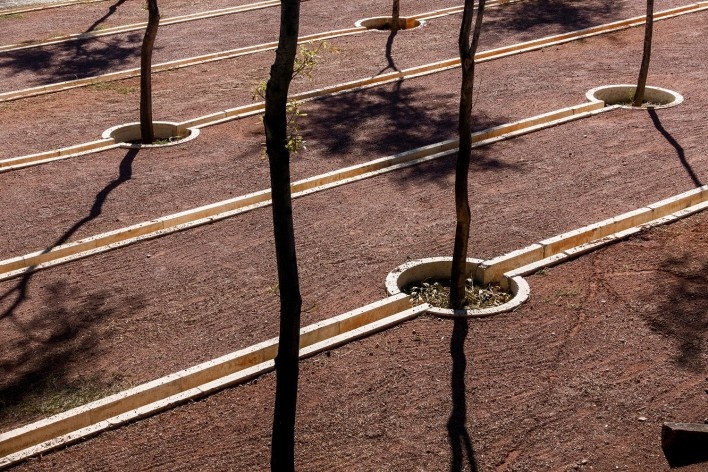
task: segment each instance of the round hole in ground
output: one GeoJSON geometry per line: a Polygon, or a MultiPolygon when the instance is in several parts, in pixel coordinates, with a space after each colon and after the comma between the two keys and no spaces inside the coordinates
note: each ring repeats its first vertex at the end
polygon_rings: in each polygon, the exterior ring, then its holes
{"type": "Polygon", "coordinates": [[[678,105],[683,102],[683,97],[679,94],[670,90],[658,87],[646,86],[644,96],[644,100],[641,107],[634,107],[631,105],[637,85],[621,84],[619,85],[611,85],[594,88],[586,93],[586,97],[592,101],[604,101],[606,106],[618,105],[624,108],[636,109],[655,108],[666,108],[678,105]]]}
{"type": "Polygon", "coordinates": [[[140,123],[132,123],[120,125],[108,129],[101,135],[105,139],[112,138],[122,147],[135,148],[171,146],[189,141],[196,138],[199,134],[199,129],[195,128],[184,128],[177,123],[167,122],[153,122],[153,126],[155,141],[151,144],[141,144],[141,138],[140,123]]]}
{"type": "MultiPolygon", "coordinates": [[[[452,257],[433,257],[409,262],[398,267],[388,274],[385,284],[387,292],[391,295],[403,293],[405,288],[429,279],[449,279],[450,276],[452,257]]],[[[435,307],[428,309],[428,313],[444,317],[484,317],[511,311],[528,299],[530,288],[522,277],[511,277],[501,276],[500,280],[493,280],[504,290],[509,292],[512,296],[509,301],[500,305],[477,309],[457,310],[435,307]]],[[[483,261],[477,259],[467,258],[467,277],[476,279],[485,277],[483,271],[477,269],[483,261]]]]}
{"type": "MultiPolygon", "coordinates": [[[[355,23],[355,26],[360,27],[364,27],[370,30],[389,31],[391,30],[392,22],[392,17],[374,17],[360,20],[355,23]]],[[[413,18],[403,17],[399,17],[399,30],[404,30],[413,29],[423,25],[425,22],[413,18]]]]}

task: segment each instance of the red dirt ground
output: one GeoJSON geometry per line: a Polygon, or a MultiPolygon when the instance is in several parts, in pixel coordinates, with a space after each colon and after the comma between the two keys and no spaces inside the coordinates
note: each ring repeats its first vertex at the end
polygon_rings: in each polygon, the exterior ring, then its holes
{"type": "MultiPolygon", "coordinates": [[[[461,360],[461,324],[451,345],[452,323],[426,317],[303,363],[298,439],[299,470],[444,470],[457,455],[448,442],[447,422],[453,407],[466,410],[466,425],[480,470],[665,470],[657,440],[661,421],[702,421],[705,416],[707,217],[702,214],[531,277],[532,300],[515,313],[468,324],[465,375],[455,376],[455,401],[450,398],[453,359],[461,360]]],[[[225,221],[0,283],[0,406],[0,431],[39,418],[38,399],[110,391],[154,378],[277,335],[278,304],[269,209],[263,208],[225,221]]],[[[650,82],[680,91],[687,100],[679,107],[655,112],[615,111],[480,149],[471,177],[475,222],[472,257],[492,257],[567,230],[646,205],[708,181],[706,64],[695,59],[708,56],[706,12],[657,23],[650,82]]],[[[113,150],[0,175],[3,234],[0,259],[267,187],[267,165],[260,158],[261,125],[255,117],[203,129],[202,136],[183,146],[139,151],[113,150]]],[[[385,273],[405,260],[450,253],[452,245],[452,163],[446,159],[295,200],[295,213],[304,302],[303,324],[312,323],[382,298],[385,273]]],[[[274,379],[270,376],[18,467],[39,470],[262,470],[266,467],[274,379]]],[[[308,103],[302,126],[309,149],[292,160],[295,179],[453,137],[459,70],[308,103]]],[[[583,102],[585,91],[599,84],[633,82],[643,31],[634,29],[482,64],[476,110],[479,128],[583,102]]],[[[107,127],[132,120],[134,91],[88,88],[0,104],[4,158],[92,139],[107,127]]],[[[271,53],[155,75],[158,107],[172,111],[168,119],[183,119],[248,102],[251,84],[265,76],[271,53]],[[190,90],[188,98],[171,91],[190,90]]],[[[526,2],[489,11],[486,49],[578,27],[579,21],[601,23],[642,13],[638,2],[617,2],[617,7],[603,13],[600,2],[588,2],[583,11],[599,14],[558,26],[548,14],[530,20],[526,2]],[[515,16],[535,26],[513,24],[515,16]]],[[[373,75],[386,66],[384,33],[369,33],[331,41],[342,53],[325,57],[314,82],[295,85],[300,90],[373,75]]],[[[394,59],[401,69],[454,56],[455,15],[396,37],[394,59]]],[[[385,12],[384,2],[362,1],[339,13],[348,23],[360,11],[385,12]]],[[[306,32],[321,30],[328,16],[304,16],[306,32]]],[[[453,5],[419,1],[416,12],[453,5]]],[[[185,55],[203,53],[195,44],[185,55]]],[[[199,31],[198,21],[183,31],[199,31]]],[[[662,2],[657,9],[682,3],[662,2]]]]}

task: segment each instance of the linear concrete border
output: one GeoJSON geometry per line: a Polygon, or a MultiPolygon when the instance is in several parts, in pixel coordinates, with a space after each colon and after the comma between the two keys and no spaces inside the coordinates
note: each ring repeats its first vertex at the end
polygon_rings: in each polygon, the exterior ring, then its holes
{"type": "MultiPolygon", "coordinates": [[[[313,100],[322,97],[357,91],[406,79],[411,79],[449,70],[459,67],[459,59],[451,59],[406,69],[401,71],[353,81],[297,94],[292,97],[300,101],[313,100]]],[[[0,160],[0,172],[7,172],[86,154],[92,151],[102,151],[111,148],[114,143],[95,141],[65,148],[0,160]]],[[[478,54],[477,61],[482,62],[501,58],[579,39],[605,33],[611,30],[587,33],[588,30],[582,30],[580,36],[570,38],[568,34],[552,36],[484,52],[478,54]],[[550,42],[550,38],[561,38],[550,42]]],[[[184,128],[202,128],[261,113],[264,109],[263,101],[220,111],[185,121],[180,124],[184,128]]],[[[624,24],[629,20],[624,20],[619,28],[610,31],[615,31],[638,25],[643,23],[624,24]]],[[[708,8],[708,1],[697,4],[691,4],[692,9],[696,6],[701,7],[697,11],[708,8]]],[[[685,11],[685,7],[681,7],[679,12],[663,18],[677,16],[695,11],[685,11]]],[[[0,94],[0,102],[15,99],[15,98],[2,99],[4,94],[0,94]]],[[[345,34],[356,34],[361,31],[355,28],[354,31],[345,34]]],[[[89,81],[94,79],[88,78],[79,81],[89,81]]],[[[201,61],[220,60],[217,58],[201,61]]],[[[185,67],[177,64],[174,68],[185,67]]],[[[312,40],[303,38],[302,42],[312,40]]],[[[68,86],[62,90],[74,87],[68,86]]]]}
{"type": "MultiPolygon", "coordinates": [[[[274,361],[278,348],[278,339],[274,338],[255,345],[175,373],[5,433],[0,434],[0,470],[31,457],[78,441],[137,419],[143,418],[239,383],[274,369],[274,361]]],[[[305,358],[377,332],[415,317],[427,310],[429,305],[411,306],[407,295],[396,295],[301,329],[300,334],[300,358],[305,358]]]]}
{"type": "MultiPolygon", "coordinates": [[[[539,49],[576,40],[613,32],[642,25],[645,17],[641,16],[559,35],[554,35],[539,39],[482,52],[477,54],[476,60],[480,62],[487,60],[492,60],[539,49]]],[[[0,102],[9,101],[72,89],[89,85],[139,76],[139,67],[85,78],[61,82],[18,90],[0,93],[0,102]]],[[[278,46],[275,42],[171,61],[154,65],[151,72],[155,73],[237,57],[244,55],[273,50],[278,46]]],[[[655,13],[655,21],[658,21],[708,9],[708,1],[655,13]]],[[[300,43],[311,41],[328,39],[361,33],[369,30],[357,27],[300,37],[300,43]]],[[[451,62],[451,67],[459,67],[459,58],[437,63],[451,62]]],[[[421,20],[429,17],[424,15],[411,17],[421,20]]],[[[439,70],[431,70],[427,73],[442,72],[443,68],[439,70]]],[[[399,74],[399,79],[404,77],[399,74]]],[[[396,74],[385,74],[389,76],[396,74]]]]}
{"type": "MultiPolygon", "coordinates": [[[[59,36],[46,40],[24,42],[0,46],[0,53],[14,51],[59,44],[74,41],[101,37],[140,30],[146,28],[147,22],[140,22],[131,24],[102,29],[102,30],[77,33],[59,36]]],[[[200,12],[161,19],[160,24],[160,28],[171,25],[180,24],[185,22],[211,18],[262,9],[281,5],[278,0],[268,0],[266,1],[214,10],[200,12]]]]}
{"type": "Polygon", "coordinates": [[[647,206],[549,238],[502,256],[485,261],[479,266],[477,275],[485,284],[502,276],[528,275],[540,269],[586,253],[608,244],[618,241],[649,227],[660,225],[685,217],[708,208],[708,185],[704,185],[647,206]]]}
{"type": "MultiPolygon", "coordinates": [[[[34,456],[86,439],[99,433],[154,414],[243,382],[273,369],[273,360],[277,352],[277,339],[272,339],[255,345],[71,410],[36,422],[0,435],[0,469],[4,469],[34,456]]],[[[391,327],[432,309],[426,304],[411,308],[407,294],[398,294],[301,329],[300,357],[304,358],[391,327]]],[[[658,202],[648,207],[652,215],[664,215],[659,218],[619,232],[611,236],[587,241],[564,252],[576,256],[623,238],[649,227],[672,222],[708,208],[708,185],[658,202]],[[686,207],[687,202],[696,201],[701,194],[702,202],[686,207]],[[677,210],[665,215],[668,210],[677,210]]],[[[566,257],[554,260],[553,256],[534,264],[523,266],[503,274],[511,278],[538,270],[540,262],[547,263],[542,267],[564,261],[566,257]]],[[[648,211],[643,208],[605,221],[641,222],[648,211]]],[[[549,239],[555,241],[584,241],[575,237],[581,229],[549,239]]],[[[509,254],[529,254],[524,249],[509,254]]],[[[511,260],[503,256],[492,260],[511,260]]],[[[586,227],[599,227],[603,222],[586,227]]],[[[526,261],[522,256],[517,261],[526,261]]]]}
{"type": "Polygon", "coordinates": [[[19,7],[10,9],[6,9],[0,10],[0,16],[10,15],[15,14],[36,11],[53,9],[68,6],[103,2],[107,0],[73,0],[71,1],[65,1],[61,2],[44,4],[35,6],[27,7],[19,7]]]}
{"type": "MultiPolygon", "coordinates": [[[[0,280],[10,279],[31,272],[138,242],[220,220],[258,208],[270,205],[270,189],[256,192],[170,215],[24,255],[0,261],[0,280]]],[[[294,182],[291,186],[294,198],[325,190],[450,155],[457,150],[458,140],[450,140],[348,167],[294,182]]],[[[473,146],[478,147],[518,136],[611,110],[616,107],[603,107],[603,102],[591,102],[559,110],[477,132],[472,134],[473,146]]]]}

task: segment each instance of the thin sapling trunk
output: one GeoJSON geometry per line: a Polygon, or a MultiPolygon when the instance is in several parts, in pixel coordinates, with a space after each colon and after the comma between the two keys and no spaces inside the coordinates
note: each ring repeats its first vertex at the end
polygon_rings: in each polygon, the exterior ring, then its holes
{"type": "Polygon", "coordinates": [[[644,100],[645,89],[648,75],[650,61],[653,30],[653,20],[654,0],[647,0],[645,30],[642,60],[639,73],[637,85],[633,99],[632,106],[638,107],[641,106],[644,100]]]}
{"type": "Polygon", "coordinates": [[[475,65],[475,56],[479,43],[485,4],[485,0],[479,0],[476,18],[473,30],[472,25],[474,9],[472,0],[465,0],[465,5],[458,43],[462,69],[462,80],[459,113],[459,147],[456,165],[455,188],[456,227],[451,274],[450,291],[450,303],[453,309],[462,309],[465,304],[465,290],[467,258],[471,216],[468,191],[468,177],[472,143],[471,138],[471,116],[473,100],[475,65]]]}
{"type": "Polygon", "coordinates": [[[141,49],[140,101],[140,120],[141,140],[143,144],[151,144],[154,140],[154,134],[152,116],[152,99],[151,76],[151,69],[153,48],[159,25],[160,17],[157,0],[147,0],[148,15],[148,21],[141,49]]]}
{"type": "Polygon", "coordinates": [[[278,353],[275,360],[276,370],[276,388],[271,451],[271,470],[293,472],[294,468],[295,423],[298,381],[298,372],[301,299],[296,254],[290,180],[290,153],[288,149],[287,106],[289,88],[293,75],[299,28],[300,0],[281,0],[280,33],[276,55],[266,87],[264,125],[266,137],[266,150],[269,162],[271,183],[273,224],[280,297],[280,323],[278,353]]]}

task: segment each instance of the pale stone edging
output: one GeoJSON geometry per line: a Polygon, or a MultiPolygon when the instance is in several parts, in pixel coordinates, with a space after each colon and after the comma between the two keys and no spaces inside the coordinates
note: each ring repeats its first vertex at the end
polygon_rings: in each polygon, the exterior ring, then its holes
{"type": "Polygon", "coordinates": [[[2,16],[35,11],[46,10],[75,5],[103,2],[107,0],[71,0],[69,1],[63,1],[55,3],[50,3],[34,6],[25,6],[14,8],[0,10],[0,16],[2,16]]]}
{"type": "MultiPolygon", "coordinates": [[[[512,55],[528,52],[546,47],[638,26],[644,24],[644,16],[628,19],[566,33],[551,36],[481,52],[476,55],[476,60],[481,62],[503,58],[512,55]]],[[[94,84],[139,76],[139,67],[85,78],[12,91],[0,93],[0,102],[8,101],[62,91],[94,84]]],[[[153,73],[171,70],[220,60],[233,58],[248,54],[273,50],[277,47],[277,43],[273,42],[172,61],[154,65],[152,69],[153,73]]],[[[708,2],[700,2],[655,13],[655,22],[686,14],[698,12],[708,8],[708,2]]],[[[365,27],[355,27],[330,32],[318,33],[300,38],[299,43],[357,34],[368,31],[365,27]]],[[[412,17],[420,20],[433,17],[422,14],[412,17]]],[[[459,67],[459,58],[441,62],[455,62],[454,67],[459,67]]],[[[446,69],[429,71],[435,73],[446,69]]],[[[384,74],[388,76],[396,74],[384,74]]]]}
{"type": "Polygon", "coordinates": [[[641,208],[574,230],[552,237],[502,256],[483,262],[479,267],[478,277],[486,283],[504,275],[509,277],[531,274],[542,268],[579,256],[603,246],[626,238],[647,228],[672,222],[708,208],[708,185],[705,185],[641,208]]]}
{"type": "MultiPolygon", "coordinates": [[[[143,418],[247,380],[273,369],[273,359],[277,352],[277,338],[256,345],[105,398],[0,435],[0,470],[36,455],[77,442],[109,429],[143,418]]],[[[536,271],[542,267],[558,263],[569,257],[577,256],[650,227],[668,223],[708,208],[708,186],[704,186],[620,216],[542,241],[548,248],[559,242],[557,249],[573,241],[580,244],[566,250],[562,257],[557,253],[547,258],[501,274],[512,278],[536,271]],[[618,222],[640,222],[637,226],[594,240],[580,235],[594,234],[588,228],[611,227],[617,229],[618,222]],[[645,214],[662,215],[657,219],[641,224],[645,214]],[[685,207],[691,202],[701,202],[685,207]]],[[[426,304],[410,308],[407,294],[399,294],[301,329],[301,359],[393,326],[432,309],[426,304]]],[[[477,269],[498,269],[498,261],[526,261],[529,252],[526,248],[480,264],[477,269]]]]}
{"type": "MultiPolygon", "coordinates": [[[[274,359],[277,353],[278,339],[275,338],[104,398],[0,435],[0,470],[33,456],[80,441],[104,431],[140,419],[243,382],[274,369],[274,359]]],[[[300,329],[300,359],[305,358],[369,335],[418,316],[429,308],[427,304],[411,307],[408,296],[402,293],[300,329]]]]}
{"type": "MultiPolygon", "coordinates": [[[[449,278],[451,267],[452,257],[430,257],[404,263],[396,268],[387,275],[385,282],[386,291],[390,296],[401,294],[404,287],[414,282],[420,282],[428,278],[449,278]]],[[[515,310],[529,297],[530,289],[527,283],[522,277],[517,275],[509,277],[504,274],[501,279],[494,281],[500,284],[503,289],[512,293],[513,297],[510,301],[498,306],[479,309],[455,310],[431,306],[426,312],[442,317],[455,318],[463,317],[476,318],[487,317],[515,310]]],[[[477,277],[477,268],[484,262],[480,259],[467,258],[467,277],[477,277]]]]}
{"type": "MultiPolygon", "coordinates": [[[[0,281],[20,276],[31,272],[128,245],[147,239],[151,239],[230,217],[265,206],[270,205],[270,189],[256,192],[173,214],[64,244],[55,247],[0,261],[0,281]]],[[[397,170],[450,155],[457,149],[457,140],[450,140],[423,147],[304,179],[291,184],[294,199],[296,198],[397,170]]],[[[475,148],[532,132],[544,128],[591,116],[614,109],[616,107],[603,107],[603,102],[589,102],[473,133],[472,138],[475,148]]]]}
{"type": "MultiPolygon", "coordinates": [[[[348,93],[402,80],[420,77],[453,69],[459,67],[459,59],[450,59],[369,78],[357,80],[293,95],[294,99],[304,102],[324,96],[334,96],[341,93],[348,93]]],[[[476,60],[482,62],[498,59],[543,48],[605,33],[616,31],[643,24],[643,17],[637,17],[642,20],[638,23],[636,18],[630,19],[559,35],[554,35],[526,42],[477,53],[476,60]]],[[[77,152],[72,149],[90,146],[92,142],[46,152],[0,160],[0,173],[86,154],[91,151],[102,151],[112,148],[111,143],[94,142],[91,147],[77,152]]],[[[180,124],[184,128],[202,128],[261,113],[264,109],[263,101],[220,111],[185,121],[180,124]]],[[[702,2],[657,13],[659,20],[708,9],[708,2],[702,2]]],[[[17,95],[23,91],[0,93],[0,102],[23,97],[17,95]],[[6,95],[11,98],[2,99],[6,95]]],[[[154,67],[169,66],[166,70],[184,67],[192,64],[180,65],[184,60],[175,60],[154,67]]],[[[357,34],[366,29],[354,28],[350,30],[340,30],[342,34],[337,35],[357,34]]],[[[214,58],[198,61],[193,64],[199,64],[225,58],[219,56],[223,53],[213,53],[214,58]]],[[[312,41],[315,36],[322,40],[331,37],[315,35],[301,38],[300,42],[312,41]]],[[[69,82],[54,84],[63,90],[74,88],[69,82]]],[[[95,78],[78,79],[84,85],[96,84],[95,78]]],[[[233,57],[253,52],[242,52],[262,45],[240,49],[233,57]]],[[[101,76],[105,77],[125,74],[126,70],[101,76]]],[[[278,43],[269,43],[269,48],[274,49],[278,43]]],[[[39,90],[35,95],[52,92],[39,90]]],[[[49,86],[41,86],[36,89],[45,89],[49,86]]]]}
{"type": "MultiPolygon", "coordinates": [[[[147,22],[141,22],[130,24],[117,26],[100,30],[64,35],[45,40],[33,41],[19,43],[0,46],[0,52],[8,52],[46,46],[59,44],[72,41],[94,38],[141,30],[146,27],[147,22]]],[[[160,28],[167,26],[192,21],[211,18],[261,9],[277,6],[281,3],[276,0],[269,0],[255,3],[230,7],[214,10],[200,12],[160,19],[160,28]]],[[[79,3],[90,3],[84,1],[79,3]]],[[[106,1],[104,0],[94,0],[97,1],[106,1]]],[[[6,13],[0,13],[1,16],[6,13]]]]}
{"type": "MultiPolygon", "coordinates": [[[[684,97],[680,94],[674,91],[660,87],[647,85],[645,91],[644,97],[646,101],[654,101],[655,105],[644,107],[635,107],[628,104],[618,103],[615,105],[625,109],[636,110],[646,110],[647,108],[658,109],[670,108],[679,105],[684,101],[684,97]]],[[[610,104],[619,101],[627,100],[633,97],[636,88],[636,84],[612,84],[593,88],[586,93],[586,98],[590,101],[603,101],[610,104]]]]}

